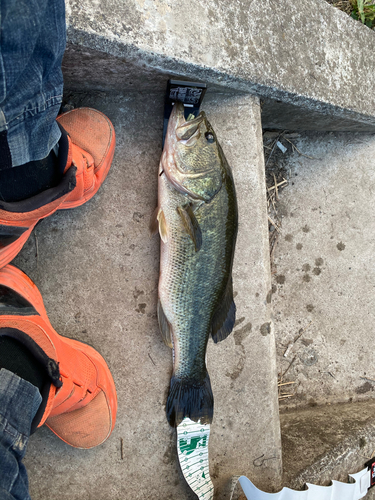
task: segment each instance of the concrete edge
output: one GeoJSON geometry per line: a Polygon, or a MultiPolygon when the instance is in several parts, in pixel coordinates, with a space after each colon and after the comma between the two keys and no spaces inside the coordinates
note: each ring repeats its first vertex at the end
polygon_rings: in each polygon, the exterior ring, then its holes
{"type": "MultiPolygon", "coordinates": [[[[360,424],[353,432],[349,431],[348,435],[343,439],[333,446],[325,453],[314,460],[312,464],[300,471],[289,481],[284,477],[284,482],[287,482],[287,486],[293,489],[301,490],[306,483],[329,486],[332,480],[336,480],[344,482],[348,482],[348,475],[358,472],[364,468],[366,462],[373,454],[375,446],[375,417],[372,416],[360,424]]],[[[353,407],[353,417],[355,420],[355,412],[359,409],[363,415],[373,413],[374,401],[371,400],[359,403],[345,404],[347,408],[353,407]]],[[[338,433],[342,431],[339,421],[337,423],[338,433]]],[[[333,432],[335,428],[335,419],[333,418],[332,422],[333,432]]],[[[344,405],[337,404],[332,407],[339,407],[344,405]]],[[[296,461],[299,459],[295,457],[296,461]]]]}
{"type": "MultiPolygon", "coordinates": [[[[76,90],[85,86],[84,81],[90,81],[90,69],[87,73],[86,79],[80,79],[80,84],[77,80],[75,68],[69,71],[73,52],[79,49],[82,67],[88,66],[89,60],[104,54],[110,58],[122,60],[124,64],[123,72],[117,65],[115,81],[110,81],[106,74],[101,82],[97,77],[92,79],[97,83],[89,89],[121,91],[146,91],[165,92],[167,78],[207,82],[211,90],[218,92],[229,92],[248,93],[259,97],[264,103],[262,122],[264,128],[319,130],[350,130],[375,132],[375,115],[361,113],[312,98],[308,95],[293,93],[278,87],[272,87],[246,79],[234,76],[209,67],[190,63],[180,59],[144,50],[132,44],[125,43],[119,40],[112,39],[69,26],[68,31],[68,43],[63,63],[65,87],[69,90],[76,90]],[[141,86],[129,87],[124,73],[141,82],[141,86]],[[296,113],[303,115],[299,119],[295,118],[296,113]],[[148,74],[149,78],[143,79],[142,74],[148,74]],[[322,119],[322,125],[318,124],[322,119]]],[[[95,73],[101,75],[96,66],[95,73]]]]}

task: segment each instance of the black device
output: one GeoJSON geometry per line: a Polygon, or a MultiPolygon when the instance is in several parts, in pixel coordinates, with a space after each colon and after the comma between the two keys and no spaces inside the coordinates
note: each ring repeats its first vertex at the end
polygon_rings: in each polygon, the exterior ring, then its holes
{"type": "Polygon", "coordinates": [[[192,113],[195,117],[198,116],[200,107],[204,96],[208,86],[204,83],[174,80],[168,80],[165,100],[164,113],[163,138],[162,147],[164,147],[164,143],[169,119],[173,106],[176,101],[180,101],[184,104],[185,112],[185,119],[192,113]]]}
{"type": "Polygon", "coordinates": [[[370,472],[370,487],[368,488],[372,488],[375,484],[375,458],[373,458],[366,462],[365,464],[370,472]]]}

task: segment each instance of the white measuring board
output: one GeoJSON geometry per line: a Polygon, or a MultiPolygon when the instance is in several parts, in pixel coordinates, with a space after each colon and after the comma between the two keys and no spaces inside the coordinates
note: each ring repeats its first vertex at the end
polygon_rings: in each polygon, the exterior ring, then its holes
{"type": "Polygon", "coordinates": [[[185,478],[190,487],[200,500],[212,500],[214,493],[214,487],[209,474],[208,448],[210,429],[210,425],[197,423],[186,417],[177,427],[177,448],[180,465],[185,478]]]}

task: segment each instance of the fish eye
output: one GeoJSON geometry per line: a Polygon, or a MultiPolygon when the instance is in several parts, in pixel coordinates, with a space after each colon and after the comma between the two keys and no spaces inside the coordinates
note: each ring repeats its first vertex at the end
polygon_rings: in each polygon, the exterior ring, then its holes
{"type": "Polygon", "coordinates": [[[212,132],[207,132],[205,133],[205,137],[207,141],[207,142],[211,143],[215,142],[215,140],[214,136],[212,132]]]}

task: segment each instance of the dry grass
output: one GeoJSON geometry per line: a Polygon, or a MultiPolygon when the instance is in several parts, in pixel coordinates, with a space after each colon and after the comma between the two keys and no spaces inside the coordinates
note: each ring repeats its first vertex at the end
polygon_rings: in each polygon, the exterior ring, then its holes
{"type": "Polygon", "coordinates": [[[352,2],[349,0],[326,0],[328,3],[350,15],[353,9],[352,2]]]}

